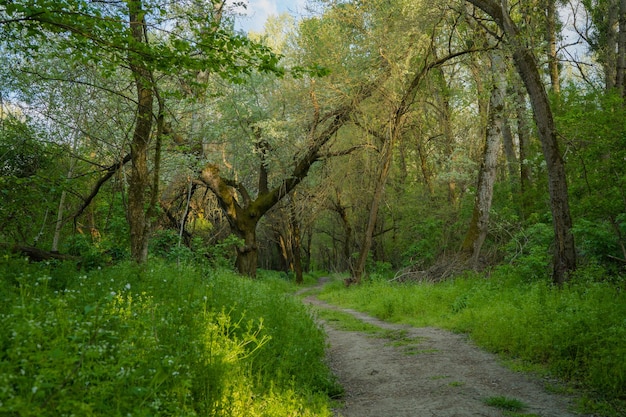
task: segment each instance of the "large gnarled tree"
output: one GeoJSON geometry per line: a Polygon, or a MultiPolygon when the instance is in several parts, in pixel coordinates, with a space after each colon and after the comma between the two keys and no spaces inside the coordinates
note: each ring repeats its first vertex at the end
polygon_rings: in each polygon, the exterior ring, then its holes
{"type": "MultiPolygon", "coordinates": [[[[244,184],[221,174],[219,167],[214,164],[209,164],[202,169],[198,180],[214,193],[227,218],[233,233],[243,240],[243,244],[238,247],[236,265],[240,273],[252,277],[256,276],[258,253],[256,234],[257,225],[262,217],[297,186],[307,175],[313,164],[329,154],[324,148],[342,126],[349,122],[352,115],[359,104],[370,96],[376,85],[375,82],[358,89],[349,101],[321,115],[313,93],[312,115],[306,134],[306,146],[303,152],[295,156],[291,164],[289,173],[280,181],[270,187],[268,167],[261,151],[260,155],[256,195],[252,195],[244,184]]],[[[263,146],[262,141],[256,146],[263,146]]]]}

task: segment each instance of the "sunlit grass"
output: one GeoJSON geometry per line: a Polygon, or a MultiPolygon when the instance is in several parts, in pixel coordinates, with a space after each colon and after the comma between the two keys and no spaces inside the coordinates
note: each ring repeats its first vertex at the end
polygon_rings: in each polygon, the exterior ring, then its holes
{"type": "Polygon", "coordinates": [[[13,271],[3,278],[0,294],[0,414],[27,416],[112,415],[193,416],[200,415],[223,416],[330,416],[329,396],[341,391],[325,363],[325,337],[303,305],[288,294],[293,288],[287,280],[269,274],[258,281],[242,278],[230,272],[207,270],[191,265],[172,265],[155,260],[144,266],[128,264],[84,273],[54,265],[27,265],[18,260],[6,258],[0,269],[13,271]]]}

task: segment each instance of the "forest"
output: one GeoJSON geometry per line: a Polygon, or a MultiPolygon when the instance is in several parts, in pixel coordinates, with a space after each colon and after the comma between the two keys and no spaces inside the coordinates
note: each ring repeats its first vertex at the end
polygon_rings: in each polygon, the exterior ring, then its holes
{"type": "MultiPolygon", "coordinates": [[[[327,299],[354,304],[367,290],[390,294],[409,285],[468,285],[467,294],[478,294],[488,281],[515,282],[536,292],[570,300],[549,313],[575,318],[577,325],[553,330],[568,335],[603,331],[593,344],[590,338],[561,350],[574,361],[553,372],[579,382],[617,414],[626,400],[624,277],[626,273],[626,2],[622,0],[309,0],[305,14],[270,16],[262,34],[235,29],[241,3],[221,0],[0,0],[0,174],[1,334],[0,345],[0,408],[9,407],[8,415],[123,415],[201,415],[289,415],[281,406],[293,405],[303,415],[324,415],[326,397],[341,390],[323,364],[323,337],[300,306],[283,300],[292,287],[325,273],[339,274],[343,283],[327,299]],[[305,331],[312,343],[296,350],[307,353],[309,370],[296,357],[270,368],[278,360],[262,348],[283,349],[283,359],[305,331]],[[124,351],[132,345],[147,348],[139,363],[124,366],[124,351]],[[199,361],[212,370],[173,380],[165,375],[191,369],[199,361]],[[109,372],[124,379],[93,393],[85,388],[92,380],[109,381],[109,372]],[[170,348],[178,353],[167,363],[153,369],[149,361],[170,348]],[[247,400],[253,390],[265,402],[253,411],[247,400]],[[57,368],[41,355],[56,355],[69,352],[57,368]],[[139,397],[151,411],[130,409],[139,397]],[[114,397],[115,411],[97,399],[114,397]],[[130,341],[113,354],[110,347],[122,340],[130,341]],[[145,387],[124,395],[120,386],[145,387]],[[30,384],[34,374],[41,376],[40,386],[30,384]],[[212,346],[209,360],[200,345],[212,346]],[[287,378],[297,367],[299,378],[287,378]]],[[[537,348],[527,360],[555,364],[559,361],[537,348]]],[[[457,313],[472,299],[455,293],[457,313]]],[[[466,323],[441,324],[463,332],[475,327],[466,323]]],[[[525,357],[511,346],[500,350],[525,357]]]]}

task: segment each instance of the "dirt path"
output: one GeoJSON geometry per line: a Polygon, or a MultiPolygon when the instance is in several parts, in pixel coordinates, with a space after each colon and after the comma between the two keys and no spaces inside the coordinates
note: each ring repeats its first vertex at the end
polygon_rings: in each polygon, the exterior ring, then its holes
{"type": "Polygon", "coordinates": [[[346,391],[343,408],[336,410],[336,417],[394,417],[517,416],[566,417],[580,416],[570,411],[571,405],[568,398],[546,392],[542,381],[509,370],[500,365],[496,357],[473,346],[464,336],[433,328],[415,328],[387,323],[358,312],[327,304],[310,295],[303,301],[319,308],[331,308],[351,314],[360,320],[381,328],[402,333],[401,343],[394,343],[388,339],[360,332],[339,330],[326,323],[322,323],[328,335],[330,364],[346,391]],[[485,404],[484,400],[493,397],[504,397],[520,400],[527,407],[513,414],[485,404]]]}

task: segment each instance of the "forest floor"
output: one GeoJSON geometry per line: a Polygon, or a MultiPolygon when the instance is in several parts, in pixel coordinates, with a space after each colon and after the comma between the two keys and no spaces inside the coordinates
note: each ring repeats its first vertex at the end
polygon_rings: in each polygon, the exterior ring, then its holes
{"type": "MultiPolygon", "coordinates": [[[[547,391],[546,386],[557,386],[554,382],[510,370],[501,364],[499,358],[476,347],[465,336],[434,328],[416,328],[388,323],[359,312],[330,305],[309,294],[303,301],[320,309],[332,309],[347,313],[364,322],[384,330],[377,333],[341,330],[330,323],[321,321],[328,336],[328,358],[331,368],[346,391],[340,405],[335,411],[335,417],[410,417],[523,416],[560,417],[581,416],[572,411],[573,406],[572,399],[566,396],[547,391]],[[525,407],[514,412],[486,404],[486,400],[499,397],[501,405],[509,405],[508,399],[519,400],[525,407]]],[[[323,285],[329,279],[321,279],[319,286],[323,285]]]]}

